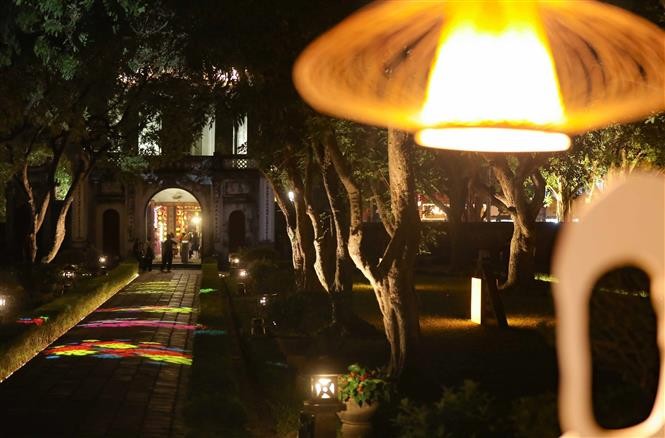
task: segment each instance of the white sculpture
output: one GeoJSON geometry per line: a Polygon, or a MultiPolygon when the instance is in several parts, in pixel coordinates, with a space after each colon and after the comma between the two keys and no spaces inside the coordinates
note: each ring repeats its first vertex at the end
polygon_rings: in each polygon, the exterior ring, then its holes
{"type": "Polygon", "coordinates": [[[628,177],[621,183],[607,189],[605,194],[581,215],[579,223],[564,228],[557,244],[552,273],[561,281],[553,286],[557,319],[557,348],[560,374],[559,405],[560,424],[565,437],[587,436],[592,437],[665,437],[665,199],[665,176],[652,174],[635,174],[628,177]],[[592,370],[589,331],[589,302],[594,284],[605,272],[627,265],[639,267],[650,276],[652,304],[657,318],[657,336],[660,355],[659,387],[651,414],[644,422],[625,429],[606,430],[598,425],[593,415],[592,396],[592,370]]]}

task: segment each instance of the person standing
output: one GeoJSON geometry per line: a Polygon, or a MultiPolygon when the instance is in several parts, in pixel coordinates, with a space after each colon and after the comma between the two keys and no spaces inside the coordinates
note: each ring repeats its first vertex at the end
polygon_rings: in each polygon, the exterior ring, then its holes
{"type": "Polygon", "coordinates": [[[180,236],[180,261],[183,263],[189,263],[189,241],[187,238],[187,233],[182,233],[182,236],[180,236]]]}
{"type": "Polygon", "coordinates": [[[139,239],[135,239],[132,251],[134,256],[138,263],[138,267],[139,273],[142,273],[144,269],[143,261],[145,248],[143,243],[139,239]]]}
{"type": "Polygon", "coordinates": [[[145,270],[149,271],[152,271],[152,265],[155,255],[154,249],[150,238],[148,238],[146,244],[145,254],[143,260],[144,272],[145,270]]]}
{"type": "Polygon", "coordinates": [[[166,240],[162,244],[162,257],[161,272],[171,272],[171,268],[173,259],[173,252],[175,243],[173,239],[173,234],[168,232],[166,240]]]}
{"type": "Polygon", "coordinates": [[[199,257],[199,252],[200,240],[198,232],[194,231],[192,234],[191,242],[191,246],[192,256],[195,257],[193,256],[199,257]]]}

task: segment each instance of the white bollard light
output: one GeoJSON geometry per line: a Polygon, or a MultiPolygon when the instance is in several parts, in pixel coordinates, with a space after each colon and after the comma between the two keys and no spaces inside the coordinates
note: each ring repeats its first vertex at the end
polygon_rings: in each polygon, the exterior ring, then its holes
{"type": "Polygon", "coordinates": [[[482,281],[480,278],[472,277],[471,282],[471,319],[474,323],[478,324],[482,324],[482,281]]]}

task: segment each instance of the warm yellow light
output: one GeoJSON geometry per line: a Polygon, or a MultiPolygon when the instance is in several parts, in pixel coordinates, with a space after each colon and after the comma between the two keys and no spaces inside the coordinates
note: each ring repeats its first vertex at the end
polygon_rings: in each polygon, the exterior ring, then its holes
{"type": "Polygon", "coordinates": [[[482,279],[473,277],[471,280],[471,320],[477,324],[481,324],[482,320],[482,279]]]}
{"type": "Polygon", "coordinates": [[[612,5],[592,0],[429,0],[425,1],[377,1],[348,18],[309,45],[294,65],[294,84],[303,98],[317,110],[334,116],[415,133],[421,144],[435,147],[478,150],[527,151],[566,150],[570,141],[563,135],[574,135],[612,124],[634,121],[665,109],[665,32],[653,24],[612,5]],[[494,131],[476,130],[460,131],[461,128],[490,128],[494,131]],[[521,129],[527,133],[513,137],[521,129]]]}
{"type": "Polygon", "coordinates": [[[197,225],[201,223],[201,217],[199,216],[194,216],[193,218],[192,216],[191,222],[192,224],[197,225]]]}
{"type": "Polygon", "coordinates": [[[533,151],[535,146],[540,151],[559,151],[568,149],[570,145],[570,138],[566,135],[561,133],[522,129],[498,128],[445,128],[443,129],[424,129],[415,133],[415,139],[419,144],[436,148],[482,152],[518,152],[533,151]]]}
{"type": "Polygon", "coordinates": [[[325,400],[329,399],[333,399],[335,395],[335,385],[332,379],[327,377],[319,377],[316,381],[314,385],[315,394],[314,394],[316,398],[325,400]]]}
{"type": "MultiPolygon", "coordinates": [[[[542,128],[563,123],[565,116],[553,59],[534,3],[497,0],[478,2],[451,2],[445,4],[446,16],[450,17],[442,31],[439,45],[431,68],[421,118],[425,126],[513,126],[542,128]]],[[[416,139],[420,144],[441,148],[489,151],[557,150],[568,149],[570,142],[567,136],[558,133],[532,132],[513,129],[472,130],[456,129],[451,131],[430,130],[417,132],[416,139]]]]}

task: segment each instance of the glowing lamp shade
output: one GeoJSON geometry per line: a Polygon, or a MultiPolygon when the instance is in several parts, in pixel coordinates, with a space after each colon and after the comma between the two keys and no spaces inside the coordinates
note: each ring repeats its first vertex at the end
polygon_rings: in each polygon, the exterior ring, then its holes
{"type": "Polygon", "coordinates": [[[238,272],[238,276],[241,278],[245,278],[248,277],[248,271],[244,269],[240,269],[238,272]]]}
{"type": "Polygon", "coordinates": [[[498,152],[554,151],[567,149],[571,142],[569,136],[611,124],[635,120],[665,108],[665,33],[656,26],[619,8],[594,1],[483,0],[467,1],[388,1],[376,2],[356,13],[312,43],[302,54],[294,66],[294,84],[305,100],[319,111],[351,120],[413,132],[417,142],[426,146],[449,149],[498,152]]]}
{"type": "Polygon", "coordinates": [[[337,382],[338,374],[319,374],[311,376],[311,397],[313,400],[324,401],[336,401],[337,397],[337,382]]]}
{"type": "Polygon", "coordinates": [[[7,306],[8,301],[6,297],[2,296],[0,296],[0,309],[1,309],[7,306]]]}
{"type": "Polygon", "coordinates": [[[474,323],[478,324],[482,324],[482,279],[474,277],[471,280],[471,319],[474,323]]]}

